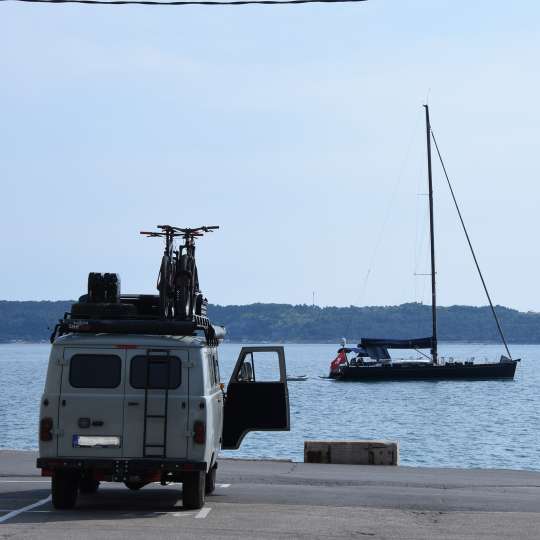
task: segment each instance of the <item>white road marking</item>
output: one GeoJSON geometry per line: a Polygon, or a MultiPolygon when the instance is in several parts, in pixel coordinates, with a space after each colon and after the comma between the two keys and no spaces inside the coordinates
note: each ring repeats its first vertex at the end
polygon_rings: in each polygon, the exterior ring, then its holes
{"type": "Polygon", "coordinates": [[[211,510],[211,508],[209,507],[204,507],[206,508],[202,508],[195,516],[196,519],[203,519],[207,517],[211,510]]]}
{"type": "Polygon", "coordinates": [[[45,504],[51,501],[51,496],[46,497],[48,498],[43,499],[25,507],[12,511],[5,515],[0,518],[0,523],[4,522],[12,518],[13,518],[22,513],[28,511],[45,504]]]}
{"type": "MultiPolygon", "coordinates": [[[[51,513],[56,512],[53,510],[29,510],[28,513],[51,513]]],[[[12,511],[12,509],[0,509],[0,512],[8,512],[12,511]]]]}
{"type": "Polygon", "coordinates": [[[50,513],[57,512],[56,510],[30,510],[29,513],[50,513]]]}
{"type": "Polygon", "coordinates": [[[216,484],[216,487],[223,488],[228,488],[232,485],[230,484],[216,484]]]}
{"type": "Polygon", "coordinates": [[[0,483],[50,483],[50,480],[0,480],[0,483]]]}
{"type": "MultiPolygon", "coordinates": [[[[172,513],[168,512],[142,512],[143,514],[162,515],[177,517],[193,517],[203,519],[208,515],[212,508],[204,508],[196,514],[192,512],[184,512],[186,511],[172,513]]],[[[14,511],[10,517],[13,517],[19,513],[23,512],[34,513],[58,513],[54,510],[31,510],[35,507],[49,501],[49,498],[29,506],[25,508],[14,511]]],[[[129,516],[138,517],[141,515],[139,514],[131,512],[129,513],[121,513],[124,517],[129,516]]],[[[11,509],[0,509],[0,512],[11,512],[11,509]]],[[[2,518],[9,519],[8,514],[2,518]]],[[[2,521],[1,517],[0,521],[2,521]]]]}

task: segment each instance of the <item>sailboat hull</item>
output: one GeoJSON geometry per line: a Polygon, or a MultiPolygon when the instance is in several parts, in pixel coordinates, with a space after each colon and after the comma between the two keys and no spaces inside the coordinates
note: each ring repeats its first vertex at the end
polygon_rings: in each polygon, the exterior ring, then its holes
{"type": "Polygon", "coordinates": [[[440,365],[423,364],[419,366],[409,364],[392,364],[381,366],[345,366],[340,369],[339,373],[331,374],[330,378],[345,381],[390,381],[413,380],[479,380],[502,379],[514,379],[517,361],[497,363],[477,364],[461,364],[457,363],[440,365]]]}

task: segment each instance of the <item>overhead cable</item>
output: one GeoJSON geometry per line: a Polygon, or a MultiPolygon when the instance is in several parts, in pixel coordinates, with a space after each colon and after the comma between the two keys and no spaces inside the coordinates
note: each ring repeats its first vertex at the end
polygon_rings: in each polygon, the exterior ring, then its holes
{"type": "Polygon", "coordinates": [[[0,0],[0,2],[48,3],[59,4],[73,3],[78,4],[105,5],[124,5],[181,6],[195,5],[208,6],[237,6],[254,4],[263,5],[307,4],[310,3],[353,3],[364,2],[368,0],[226,0],[222,1],[206,0],[177,0],[169,1],[147,0],[0,0]]]}

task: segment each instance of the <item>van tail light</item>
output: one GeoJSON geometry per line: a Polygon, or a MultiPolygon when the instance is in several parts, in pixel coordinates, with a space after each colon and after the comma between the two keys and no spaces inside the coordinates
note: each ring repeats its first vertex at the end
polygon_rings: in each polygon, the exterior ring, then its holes
{"type": "Polygon", "coordinates": [[[200,444],[204,444],[206,440],[206,436],[205,423],[201,421],[196,421],[194,424],[194,442],[200,444]]]}
{"type": "Polygon", "coordinates": [[[53,432],[52,434],[53,426],[53,421],[51,417],[45,417],[40,420],[40,424],[39,435],[40,441],[51,441],[53,438],[53,432]]]}

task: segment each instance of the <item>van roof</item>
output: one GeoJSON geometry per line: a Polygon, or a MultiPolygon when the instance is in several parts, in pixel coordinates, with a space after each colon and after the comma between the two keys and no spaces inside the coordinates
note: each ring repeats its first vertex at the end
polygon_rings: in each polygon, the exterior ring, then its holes
{"type": "Polygon", "coordinates": [[[160,335],[128,334],[100,334],[78,333],[69,333],[56,338],[53,345],[72,346],[78,345],[91,346],[119,346],[124,345],[146,347],[181,347],[199,348],[207,346],[204,336],[182,336],[160,335]]]}

